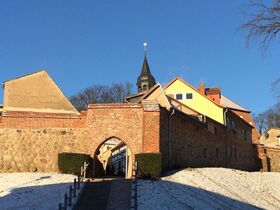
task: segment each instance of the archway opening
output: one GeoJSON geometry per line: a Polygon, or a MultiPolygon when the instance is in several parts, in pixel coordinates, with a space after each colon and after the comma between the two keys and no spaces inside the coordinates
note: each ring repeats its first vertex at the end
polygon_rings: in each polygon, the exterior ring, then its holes
{"type": "Polygon", "coordinates": [[[95,177],[123,177],[127,178],[131,177],[132,169],[132,159],[131,152],[129,148],[124,142],[119,139],[115,137],[112,137],[103,142],[97,149],[94,156],[95,173],[95,177]]]}

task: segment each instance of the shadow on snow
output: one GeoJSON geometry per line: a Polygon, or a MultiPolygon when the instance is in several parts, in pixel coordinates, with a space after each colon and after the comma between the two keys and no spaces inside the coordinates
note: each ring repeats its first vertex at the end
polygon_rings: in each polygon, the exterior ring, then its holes
{"type": "MultiPolygon", "coordinates": [[[[246,203],[246,201],[236,200],[214,192],[191,186],[163,180],[138,180],[138,189],[144,186],[145,184],[146,188],[141,191],[138,190],[138,204],[139,210],[146,209],[172,209],[176,208],[177,210],[182,209],[261,209],[256,206],[246,203]]],[[[70,183],[51,184],[47,185],[24,187],[17,186],[17,188],[3,190],[2,192],[8,191],[6,195],[0,197],[0,210],[14,209],[13,210],[19,209],[24,210],[41,209],[48,210],[57,209],[59,202],[63,201],[64,194],[69,191],[69,186],[74,184],[69,182],[70,183]]],[[[99,187],[97,188],[103,187],[105,192],[109,190],[108,186],[109,180],[94,184],[99,187]]],[[[50,177],[42,177],[31,182],[33,182],[43,179],[47,179],[50,177]]],[[[98,194],[97,190],[93,194],[98,194]]],[[[89,197],[86,199],[95,199],[90,197],[89,197]]],[[[276,205],[274,209],[278,209],[276,205]]],[[[92,197],[99,197],[96,195],[92,197]]]]}
{"type": "MultiPolygon", "coordinates": [[[[177,209],[175,210],[185,209],[242,209],[246,210],[251,209],[263,209],[248,203],[244,200],[240,199],[240,200],[233,199],[217,193],[209,191],[204,189],[191,186],[169,181],[163,180],[138,180],[138,193],[137,200],[139,210],[154,209],[152,210],[177,209]],[[139,191],[139,189],[145,186],[145,189],[139,191]]],[[[276,205],[272,204],[270,205],[274,205],[274,208],[277,209],[276,205]]]]}
{"type": "Polygon", "coordinates": [[[69,192],[69,186],[72,185],[73,187],[73,182],[69,182],[56,184],[29,186],[22,187],[27,184],[30,185],[37,183],[36,182],[41,180],[50,178],[50,176],[44,176],[17,186],[0,191],[0,193],[5,195],[0,195],[0,210],[20,210],[46,210],[51,209],[49,210],[58,209],[59,202],[63,202],[64,194],[69,192]]]}

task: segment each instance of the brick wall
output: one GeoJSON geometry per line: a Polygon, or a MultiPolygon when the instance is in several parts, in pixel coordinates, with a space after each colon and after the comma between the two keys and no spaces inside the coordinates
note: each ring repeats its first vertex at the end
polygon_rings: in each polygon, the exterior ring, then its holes
{"type": "Polygon", "coordinates": [[[207,123],[214,125],[214,131],[208,128],[207,125],[194,118],[185,115],[177,111],[170,117],[170,113],[166,112],[161,112],[161,151],[164,157],[163,158],[164,168],[171,167],[206,167],[204,166],[228,167],[246,170],[257,170],[258,168],[257,151],[250,141],[245,141],[239,138],[240,137],[232,132],[227,131],[225,126],[207,118],[207,123]]]}
{"type": "Polygon", "coordinates": [[[57,159],[58,153],[65,152],[73,152],[86,153],[94,156],[99,147],[107,140],[113,137],[117,138],[124,142],[128,147],[132,154],[130,163],[133,163],[135,154],[149,152],[161,152],[163,156],[163,168],[166,169],[170,167],[196,167],[211,166],[230,167],[248,170],[255,170],[257,167],[257,155],[255,147],[250,142],[242,139],[235,133],[227,131],[224,126],[210,119],[206,119],[207,124],[201,122],[193,117],[187,116],[179,111],[169,112],[155,103],[150,101],[146,101],[141,104],[98,104],[90,105],[87,112],[83,112],[80,116],[40,113],[4,113],[0,125],[0,172],[23,171],[57,171],[57,159]]]}
{"type": "Polygon", "coordinates": [[[169,143],[168,143],[170,131],[169,133],[169,118],[172,113],[163,108],[161,108],[160,117],[160,150],[162,154],[162,161],[163,171],[169,168],[169,147],[169,143]]]}
{"type": "Polygon", "coordinates": [[[20,112],[10,111],[8,112],[4,112],[3,111],[1,119],[2,118],[0,125],[0,127],[11,128],[35,128],[33,129],[40,128],[66,128],[64,127],[73,128],[80,128],[84,127],[85,123],[86,116],[84,112],[81,116],[77,115],[69,114],[49,113],[45,113],[27,112],[20,112]]]}
{"type": "Polygon", "coordinates": [[[280,148],[278,147],[271,147],[259,145],[258,148],[259,156],[261,160],[262,167],[262,171],[269,171],[280,172],[280,148]]]}
{"type": "Polygon", "coordinates": [[[159,144],[160,142],[160,109],[158,104],[153,101],[143,101],[144,116],[143,121],[143,143],[142,152],[145,153],[158,153],[160,152],[160,148],[159,144]]]}
{"type": "Polygon", "coordinates": [[[143,125],[143,121],[144,113],[142,105],[115,104],[95,104],[89,106],[86,122],[86,127],[88,131],[87,135],[86,144],[89,145],[87,153],[94,154],[97,149],[100,145],[111,137],[115,137],[123,141],[129,148],[133,154],[142,152],[143,125]]]}

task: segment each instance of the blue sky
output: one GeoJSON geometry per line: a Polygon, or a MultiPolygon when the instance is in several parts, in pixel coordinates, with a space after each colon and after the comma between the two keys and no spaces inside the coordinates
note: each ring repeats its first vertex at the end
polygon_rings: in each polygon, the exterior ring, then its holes
{"type": "MultiPolygon", "coordinates": [[[[98,84],[109,84],[128,81],[134,85],[141,69],[144,54],[143,49],[143,41],[148,41],[148,59],[151,71],[158,82],[165,84],[176,76],[180,76],[197,88],[200,81],[205,81],[207,86],[220,86],[223,94],[256,113],[266,110],[277,101],[270,84],[280,76],[280,42],[275,40],[265,56],[258,45],[254,44],[247,49],[245,45],[245,34],[237,30],[246,19],[240,12],[245,0],[206,0],[202,1],[190,0],[117,0],[83,0],[79,1],[75,0],[60,1],[56,0],[15,0],[11,1],[3,0],[0,3],[0,82],[44,69],[49,73],[66,95],[70,96],[91,85],[98,84]]],[[[0,103],[4,91],[0,90],[0,103]]]]}

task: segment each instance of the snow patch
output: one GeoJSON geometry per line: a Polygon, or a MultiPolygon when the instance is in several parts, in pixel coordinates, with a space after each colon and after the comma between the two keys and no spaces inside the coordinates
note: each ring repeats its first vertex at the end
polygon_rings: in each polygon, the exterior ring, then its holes
{"type": "Polygon", "coordinates": [[[255,209],[261,208],[270,209],[280,209],[280,173],[270,172],[246,172],[232,169],[218,168],[199,168],[197,169],[186,169],[179,171],[173,171],[168,173],[168,175],[159,180],[138,180],[138,207],[140,210],[145,209],[173,209],[255,209]]]}
{"type": "Polygon", "coordinates": [[[0,210],[15,210],[19,209],[24,210],[49,210],[58,209],[59,202],[63,202],[65,192],[68,193],[70,185],[73,185],[73,181],[76,176],[72,175],[65,174],[49,173],[0,173],[0,210]]]}

